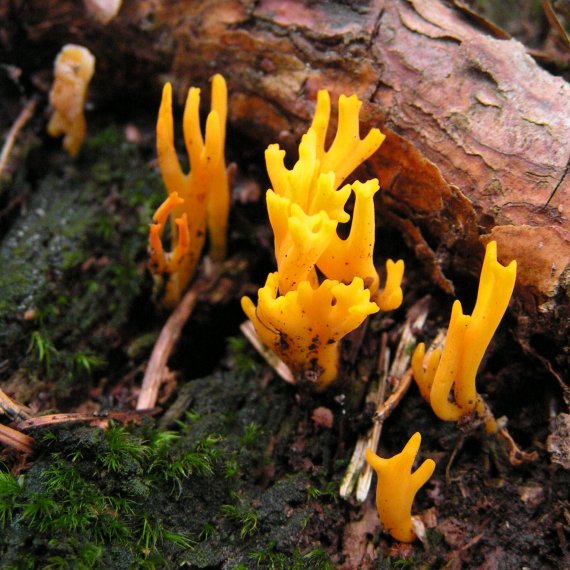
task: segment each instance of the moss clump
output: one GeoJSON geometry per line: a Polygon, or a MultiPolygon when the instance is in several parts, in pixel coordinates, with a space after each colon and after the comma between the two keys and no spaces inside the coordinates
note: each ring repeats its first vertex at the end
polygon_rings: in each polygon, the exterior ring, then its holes
{"type": "Polygon", "coordinates": [[[107,429],[73,426],[35,433],[37,456],[30,471],[16,477],[6,472],[0,474],[0,558],[4,568],[167,568],[185,565],[191,568],[238,567],[280,568],[280,560],[294,560],[293,568],[331,568],[323,552],[303,545],[304,529],[320,520],[307,489],[323,483],[302,472],[284,478],[264,489],[260,488],[269,441],[290,411],[278,394],[286,388],[277,382],[264,392],[257,391],[256,375],[243,372],[236,375],[219,374],[190,382],[183,390],[193,407],[165,431],[148,418],[139,426],[110,425],[107,429]]]}
{"type": "Polygon", "coordinates": [[[126,324],[133,301],[143,288],[147,231],[152,212],[163,193],[159,178],[144,162],[137,147],[125,142],[118,130],[111,128],[88,140],[77,162],[66,161],[41,180],[32,193],[25,213],[13,223],[0,245],[0,352],[6,355],[5,370],[14,371],[19,368],[48,380],[57,379],[59,388],[65,388],[77,381],[84,381],[108,359],[111,346],[115,345],[121,329],[126,324]]]}
{"type": "MultiPolygon", "coordinates": [[[[325,551],[319,548],[312,549],[303,554],[299,549],[295,549],[292,554],[281,552],[275,549],[275,543],[271,542],[265,550],[254,551],[250,553],[249,558],[254,563],[257,568],[267,568],[273,570],[334,570],[334,567],[325,551]]],[[[246,569],[249,567],[241,564],[233,570],[240,568],[246,569]]]]}
{"type": "Polygon", "coordinates": [[[194,485],[204,485],[203,479],[212,478],[221,467],[214,445],[197,443],[187,449],[175,432],[159,432],[147,426],[134,435],[122,426],[112,425],[105,431],[95,428],[60,429],[44,433],[40,440],[43,452],[29,472],[18,479],[7,473],[0,474],[0,522],[4,529],[0,543],[0,551],[4,568],[130,568],[134,566],[157,566],[174,559],[194,544],[184,528],[168,519],[165,513],[156,508],[156,501],[165,500],[175,491],[180,492],[183,483],[191,479],[194,485]]]}

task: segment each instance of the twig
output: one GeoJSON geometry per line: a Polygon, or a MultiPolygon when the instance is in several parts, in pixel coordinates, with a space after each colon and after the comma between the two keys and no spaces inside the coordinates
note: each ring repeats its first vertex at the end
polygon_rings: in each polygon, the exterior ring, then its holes
{"type": "MultiPolygon", "coordinates": [[[[363,466],[365,450],[369,445],[369,437],[359,437],[356,444],[354,451],[344,476],[339,492],[341,497],[346,498],[352,493],[357,484],[363,466]]],[[[378,387],[375,392],[372,386],[366,398],[366,402],[374,402],[376,408],[385,400],[386,387],[388,376],[388,370],[390,359],[390,351],[387,345],[387,334],[383,333],[381,339],[377,366],[376,371],[378,375],[378,387]]],[[[373,433],[371,428],[367,435],[373,433]]]]}
{"type": "Polygon", "coordinates": [[[481,398],[483,405],[483,410],[479,412],[481,421],[484,423],[487,433],[496,434],[505,440],[509,448],[509,460],[512,466],[518,466],[524,462],[532,462],[538,459],[538,452],[525,452],[520,449],[510,434],[507,428],[507,417],[496,419],[488,404],[481,398]]]}
{"type": "Polygon", "coordinates": [[[196,304],[198,297],[195,284],[184,296],[167,320],[161,332],[153,349],[143,380],[136,407],[137,410],[151,409],[155,406],[168,359],[180,336],[183,327],[190,316],[196,304]]]}
{"type": "Polygon", "coordinates": [[[542,6],[545,13],[547,19],[551,27],[555,29],[562,42],[567,48],[570,47],[570,39],[552,6],[550,0],[542,0],[542,6]]]}
{"type": "Polygon", "coordinates": [[[381,423],[388,417],[389,417],[395,408],[397,407],[409,388],[413,377],[411,369],[408,369],[400,381],[397,388],[377,411],[375,414],[374,418],[376,422],[381,423]]]}
{"type": "Polygon", "coordinates": [[[529,452],[525,452],[520,449],[508,431],[506,426],[502,426],[497,433],[501,437],[504,439],[509,447],[509,460],[512,466],[516,466],[520,465],[524,462],[533,462],[539,459],[537,451],[529,452]]]}
{"type": "MultiPolygon", "coordinates": [[[[372,471],[369,464],[364,461],[364,455],[360,459],[362,468],[359,471],[356,488],[356,497],[359,502],[363,502],[366,498],[371,481],[372,471]]],[[[376,401],[376,412],[384,406],[384,402],[386,398],[386,387],[390,378],[390,374],[388,369],[390,362],[390,350],[385,347],[385,356],[379,361],[379,365],[382,366],[379,396],[376,401]]],[[[372,428],[367,435],[370,436],[365,438],[365,444],[363,450],[363,454],[369,448],[376,450],[379,442],[383,426],[383,421],[377,421],[375,416],[372,428]]]]}
{"type": "Polygon", "coordinates": [[[17,426],[18,430],[26,431],[30,429],[47,427],[65,423],[84,422],[107,422],[110,420],[115,420],[125,422],[132,420],[138,420],[143,415],[150,414],[150,411],[137,412],[129,411],[125,412],[115,411],[116,412],[92,413],[66,413],[52,414],[31,418],[21,422],[17,426]]]}
{"type": "Polygon", "coordinates": [[[519,342],[524,350],[537,359],[556,380],[561,390],[564,401],[568,409],[570,410],[570,387],[560,375],[554,369],[550,361],[543,356],[527,343],[519,340],[519,342]]]}
{"type": "Polygon", "coordinates": [[[453,449],[445,469],[445,480],[447,485],[449,485],[451,481],[451,470],[456,458],[458,453],[463,446],[466,435],[465,433],[461,433],[457,442],[453,449]]]}
{"type": "Polygon", "coordinates": [[[15,143],[17,137],[20,132],[33,115],[37,102],[37,98],[32,98],[24,107],[9,131],[0,154],[0,179],[3,176],[9,159],[10,154],[15,143]]]}
{"type": "Polygon", "coordinates": [[[297,384],[291,371],[287,366],[276,354],[263,344],[256,332],[252,322],[248,320],[244,322],[240,325],[241,332],[257,351],[284,381],[291,384],[297,384]]]}
{"type": "Polygon", "coordinates": [[[511,465],[516,467],[526,462],[533,462],[539,459],[538,452],[526,452],[520,449],[509,432],[506,426],[506,417],[496,419],[493,414],[487,403],[482,400],[483,404],[483,411],[467,420],[466,432],[462,433],[455,446],[450,457],[445,470],[446,481],[448,485],[451,480],[451,469],[458,453],[461,449],[465,441],[466,436],[478,429],[483,424],[487,433],[496,435],[505,440],[509,449],[509,461],[511,465]]]}
{"type": "Polygon", "coordinates": [[[94,416],[94,414],[86,413],[62,413],[58,414],[52,414],[31,418],[21,422],[17,426],[19,430],[26,431],[30,429],[43,427],[65,423],[96,420],[107,419],[101,416],[94,416]]]}
{"type": "Polygon", "coordinates": [[[183,328],[191,314],[197,302],[199,295],[210,289],[218,282],[219,272],[207,280],[198,280],[184,296],[167,320],[161,332],[153,349],[145,374],[136,406],[137,410],[153,409],[156,403],[160,386],[164,377],[168,360],[179,338],[183,328]]]}
{"type": "MultiPolygon", "coordinates": [[[[346,498],[351,494],[356,484],[356,499],[360,502],[365,501],[369,491],[372,480],[372,470],[364,459],[365,450],[369,448],[375,451],[378,445],[383,424],[401,400],[410,386],[412,377],[411,372],[408,368],[412,349],[415,344],[415,332],[423,327],[428,314],[428,305],[423,299],[409,311],[408,318],[404,326],[396,354],[389,373],[385,375],[392,388],[392,392],[386,401],[380,389],[376,401],[377,406],[373,426],[366,434],[358,439],[354,452],[342,482],[340,490],[341,497],[346,498]]],[[[389,366],[387,357],[384,361],[384,366],[389,366]]]]}
{"type": "MultiPolygon", "coordinates": [[[[411,311],[415,315],[412,322],[409,316],[404,326],[394,361],[390,369],[389,377],[392,381],[393,391],[386,402],[379,403],[372,431],[372,435],[369,442],[369,446],[373,451],[377,450],[383,423],[399,403],[409,388],[412,378],[411,370],[408,369],[413,347],[417,341],[414,332],[422,328],[427,317],[428,305],[421,300],[422,308],[419,312],[411,311]]],[[[373,470],[363,457],[363,468],[360,475],[356,491],[356,500],[363,503],[366,499],[372,482],[373,470]]]]}
{"type": "Polygon", "coordinates": [[[20,404],[11,398],[7,395],[0,389],[0,410],[13,420],[22,419],[26,419],[30,417],[30,412],[29,408],[20,404]]]}
{"type": "Polygon", "coordinates": [[[27,454],[31,453],[34,441],[31,437],[24,434],[19,431],[4,425],[0,424],[0,443],[5,446],[27,454]]]}

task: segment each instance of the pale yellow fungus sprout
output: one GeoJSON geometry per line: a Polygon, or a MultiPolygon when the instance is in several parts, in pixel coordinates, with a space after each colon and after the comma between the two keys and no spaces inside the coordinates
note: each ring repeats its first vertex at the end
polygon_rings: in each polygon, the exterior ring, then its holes
{"type": "Polygon", "coordinates": [[[370,292],[364,288],[362,279],[355,277],[350,286],[328,279],[315,289],[306,281],[301,282],[296,289],[290,291],[284,295],[278,296],[279,275],[276,271],[268,276],[265,286],[259,290],[257,308],[248,297],[242,297],[242,308],[253,324],[262,341],[287,363],[295,375],[307,377],[307,372],[312,373],[318,390],[326,389],[337,376],[339,353],[339,341],[347,334],[359,326],[367,316],[378,311],[377,305],[370,301],[370,292]]]}
{"type": "Polygon", "coordinates": [[[390,311],[398,308],[401,304],[403,300],[403,292],[401,288],[401,284],[405,268],[403,260],[394,261],[389,258],[386,262],[386,281],[383,289],[375,296],[374,300],[382,311],[390,311]]]}
{"type": "Polygon", "coordinates": [[[389,459],[381,458],[370,449],[366,449],[366,459],[377,475],[376,503],[380,519],[384,528],[394,538],[402,542],[411,542],[416,539],[412,524],[411,511],[413,501],[417,492],[427,481],[431,476],[435,468],[435,462],[431,459],[426,459],[412,474],[412,468],[421,444],[421,436],[418,431],[409,440],[402,452],[389,459]]]}
{"type": "Polygon", "coordinates": [[[64,135],[63,146],[71,156],[77,155],[84,139],[86,131],[86,123],[84,115],[84,109],[88,91],[88,87],[95,70],[95,58],[87,48],[72,44],[67,44],[62,49],[55,60],[54,69],[54,82],[49,95],[50,103],[53,108],[53,112],[47,127],[48,135],[55,137],[64,135]]]}
{"type": "Polygon", "coordinates": [[[102,24],[106,25],[117,16],[122,4],[122,0],[83,0],[88,13],[96,20],[102,24]]]}
{"type": "MultiPolygon", "coordinates": [[[[460,301],[454,303],[443,352],[437,349],[426,355],[423,342],[418,345],[413,356],[412,363],[413,374],[422,395],[430,404],[437,416],[442,420],[455,421],[474,413],[484,416],[485,406],[476,389],[476,374],[485,352],[506,310],[514,288],[517,264],[514,260],[506,267],[497,262],[497,243],[493,241],[488,243],[481,273],[476,303],[472,315],[464,315],[460,301]],[[453,400],[449,399],[453,389],[453,400]]],[[[496,431],[496,422],[488,417],[486,424],[488,431],[496,431]]]]}
{"type": "Polygon", "coordinates": [[[178,301],[184,289],[194,273],[205,242],[207,229],[210,241],[210,256],[218,262],[226,256],[226,240],[230,198],[228,175],[224,159],[225,131],[227,108],[227,90],[224,78],[220,74],[213,76],[211,108],[206,121],[205,136],[202,135],[199,112],[200,100],[200,89],[193,87],[188,91],[183,118],[183,134],[191,171],[184,173],[177,156],[174,141],[174,131],[172,107],[172,88],[169,83],[165,84],[157,123],[157,144],[158,160],[163,180],[169,196],[176,194],[177,198],[168,209],[171,218],[170,237],[172,244],[180,244],[179,234],[183,219],[188,246],[181,257],[174,250],[170,257],[178,259],[176,264],[161,264],[159,259],[163,254],[162,244],[158,247],[164,224],[159,228],[151,226],[150,246],[150,268],[159,285],[164,286],[165,290],[162,302],[166,307],[173,307],[178,301]]]}

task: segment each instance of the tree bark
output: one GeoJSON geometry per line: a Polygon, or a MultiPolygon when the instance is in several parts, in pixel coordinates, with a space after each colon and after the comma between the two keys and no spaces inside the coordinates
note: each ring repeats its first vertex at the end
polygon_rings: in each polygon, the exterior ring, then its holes
{"type": "Polygon", "coordinates": [[[81,4],[71,0],[16,0],[1,7],[0,39],[15,63],[27,72],[50,67],[61,46],[72,41],[86,46],[98,57],[91,98],[97,103],[151,93],[157,102],[161,82],[171,78],[181,101],[190,85],[205,86],[216,71],[225,75],[230,93],[229,120],[234,128],[259,140],[260,146],[275,141],[292,152],[311,119],[318,89],[328,88],[333,96],[355,93],[363,100],[362,133],[377,125],[388,137],[367,166],[369,173],[378,177],[382,185],[381,212],[400,229],[436,284],[446,291],[453,292],[452,270],[478,275],[485,241],[497,239],[500,261],[518,260],[518,272],[514,311],[518,320],[517,334],[528,343],[538,334],[562,349],[568,334],[570,283],[570,179],[568,172],[570,149],[570,85],[538,67],[518,41],[493,38],[450,4],[434,0],[371,0],[367,2],[301,2],[273,0],[169,0],[125,1],[119,15],[105,27],[90,18],[81,4]]]}

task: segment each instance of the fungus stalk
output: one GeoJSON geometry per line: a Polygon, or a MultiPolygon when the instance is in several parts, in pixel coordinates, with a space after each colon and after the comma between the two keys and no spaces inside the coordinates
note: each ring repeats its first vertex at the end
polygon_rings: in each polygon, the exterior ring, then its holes
{"type": "Polygon", "coordinates": [[[179,162],[174,144],[174,130],[172,108],[172,88],[169,83],[165,84],[157,123],[157,145],[158,161],[168,197],[155,214],[149,236],[149,267],[161,292],[163,305],[169,308],[175,306],[194,273],[204,245],[207,231],[210,239],[210,255],[216,261],[221,261],[226,255],[226,239],[230,199],[228,175],[224,157],[227,92],[225,81],[221,75],[215,75],[212,80],[212,93],[211,110],[207,118],[204,137],[201,130],[199,113],[200,99],[200,89],[193,87],[188,91],[183,118],[183,131],[186,150],[190,164],[190,172],[184,173],[179,162]],[[162,240],[167,215],[171,217],[170,240],[173,245],[173,251],[167,255],[164,251],[162,240]]]}
{"type": "Polygon", "coordinates": [[[297,288],[281,296],[277,297],[279,278],[278,273],[273,273],[268,276],[265,286],[259,290],[257,308],[248,297],[242,298],[242,308],[251,321],[262,341],[287,363],[297,377],[302,376],[315,382],[317,390],[324,390],[335,380],[338,371],[339,349],[339,341],[347,334],[359,326],[367,316],[378,311],[377,305],[370,301],[370,292],[364,288],[362,280],[356,276],[351,284],[347,285],[328,279],[314,289],[308,281],[301,282],[297,288]]]}
{"type": "MultiPolygon", "coordinates": [[[[513,291],[516,277],[516,261],[512,261],[508,266],[502,266],[497,260],[497,243],[493,241],[488,243],[481,273],[476,303],[472,315],[464,315],[460,301],[456,300],[453,307],[443,352],[437,349],[426,355],[424,343],[419,343],[411,360],[414,377],[422,395],[429,403],[438,417],[446,421],[456,421],[471,414],[485,415],[485,405],[476,390],[475,380],[477,371],[488,346],[506,310],[513,291]],[[450,401],[450,393],[453,388],[453,401],[450,401]]],[[[497,423],[488,417],[486,424],[488,431],[496,431],[497,423]]]]}

